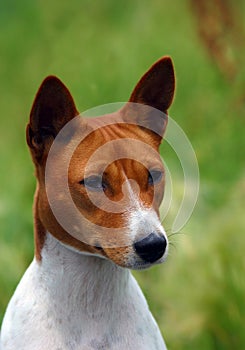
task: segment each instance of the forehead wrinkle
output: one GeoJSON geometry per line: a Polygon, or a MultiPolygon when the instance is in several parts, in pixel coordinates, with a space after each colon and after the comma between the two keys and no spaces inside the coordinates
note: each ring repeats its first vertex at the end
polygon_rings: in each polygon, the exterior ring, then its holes
{"type": "Polygon", "coordinates": [[[111,139],[111,140],[123,138],[141,139],[145,139],[145,133],[142,134],[142,132],[138,125],[133,124],[116,122],[115,124],[111,124],[103,127],[100,129],[102,133],[106,140],[111,139]]]}

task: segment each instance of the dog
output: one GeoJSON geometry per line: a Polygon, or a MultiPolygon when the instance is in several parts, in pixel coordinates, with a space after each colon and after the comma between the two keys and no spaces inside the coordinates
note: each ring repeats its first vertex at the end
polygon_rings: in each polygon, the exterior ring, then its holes
{"type": "Polygon", "coordinates": [[[37,185],[34,201],[34,227],[35,257],[20,282],[7,308],[1,330],[1,350],[110,350],[165,350],[166,346],[141,290],[129,269],[144,269],[164,261],[168,251],[168,240],[159,218],[159,208],[164,192],[164,170],[158,150],[167,124],[167,112],[172,102],[175,88],[175,76],[171,57],[164,56],[151,66],[135,87],[128,102],[116,112],[108,113],[101,117],[87,118],[80,116],[70,92],[56,76],[49,76],[42,83],[35,97],[26,131],[27,142],[34,163],[37,185]]]}

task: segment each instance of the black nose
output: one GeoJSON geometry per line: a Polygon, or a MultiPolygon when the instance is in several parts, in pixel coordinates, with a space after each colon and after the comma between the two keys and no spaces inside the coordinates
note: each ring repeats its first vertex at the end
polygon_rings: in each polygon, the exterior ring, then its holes
{"type": "Polygon", "coordinates": [[[166,239],[162,236],[160,236],[154,233],[151,233],[151,234],[141,240],[136,242],[134,245],[135,250],[138,255],[146,262],[148,262],[152,263],[156,261],[162,257],[166,249],[167,243],[166,239]]]}

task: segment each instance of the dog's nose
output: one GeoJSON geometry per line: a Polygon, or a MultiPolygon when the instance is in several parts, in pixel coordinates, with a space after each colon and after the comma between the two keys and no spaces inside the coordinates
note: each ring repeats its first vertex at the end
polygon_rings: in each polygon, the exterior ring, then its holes
{"type": "Polygon", "coordinates": [[[146,262],[148,262],[152,263],[156,261],[162,257],[166,249],[167,243],[165,237],[157,235],[156,233],[151,233],[151,234],[141,240],[137,241],[134,245],[135,250],[138,255],[146,262]]]}

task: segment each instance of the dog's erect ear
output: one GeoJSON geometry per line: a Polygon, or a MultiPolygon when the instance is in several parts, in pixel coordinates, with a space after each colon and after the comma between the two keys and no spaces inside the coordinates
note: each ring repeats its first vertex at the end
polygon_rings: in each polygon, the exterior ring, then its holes
{"type": "Polygon", "coordinates": [[[45,149],[46,145],[50,143],[56,136],[66,123],[79,114],[77,110],[71,94],[62,82],[56,76],[49,76],[44,80],[39,89],[36,96],[31,110],[29,123],[27,126],[26,135],[28,144],[31,149],[32,153],[37,159],[41,157],[45,149]]]}
{"type": "Polygon", "coordinates": [[[129,102],[138,103],[148,105],[166,113],[170,106],[172,102],[174,94],[175,86],[175,80],[173,64],[171,58],[166,56],[157,61],[144,75],[140,80],[133,91],[130,98],[129,102]]]}
{"type": "MultiPolygon", "coordinates": [[[[152,107],[162,112],[158,117],[157,117],[152,108],[152,113],[150,112],[151,108],[148,108],[149,113],[145,113],[149,116],[144,115],[146,127],[152,128],[155,125],[156,132],[162,135],[164,132],[167,122],[167,112],[173,100],[175,87],[175,78],[173,64],[171,58],[166,56],[157,61],[144,75],[140,80],[133,91],[129,100],[129,102],[145,105],[152,107]],[[153,116],[155,120],[151,120],[152,116],[153,116]],[[147,125],[147,117],[148,121],[149,125],[147,125]]],[[[138,118],[140,118],[140,112],[138,118]]]]}

